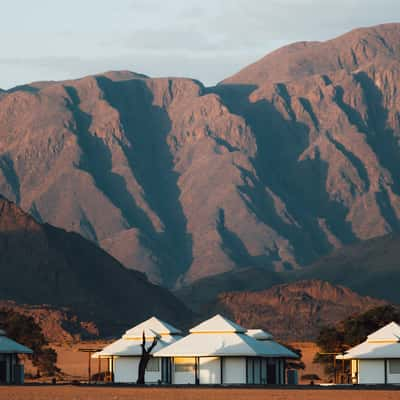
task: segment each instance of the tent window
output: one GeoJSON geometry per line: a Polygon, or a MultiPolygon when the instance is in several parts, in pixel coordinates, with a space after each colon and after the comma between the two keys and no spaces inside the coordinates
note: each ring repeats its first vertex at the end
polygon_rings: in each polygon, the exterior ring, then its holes
{"type": "Polygon", "coordinates": [[[394,360],[389,360],[389,372],[392,374],[400,374],[400,359],[392,359],[394,360]]]}
{"type": "Polygon", "coordinates": [[[267,383],[267,360],[263,358],[253,358],[249,357],[247,360],[247,384],[263,384],[267,383]]]}
{"type": "Polygon", "coordinates": [[[195,368],[195,358],[191,358],[187,357],[189,358],[176,358],[174,359],[175,371],[178,372],[194,372],[195,368]]]}
{"type": "Polygon", "coordinates": [[[159,372],[160,370],[159,359],[157,358],[150,358],[148,362],[146,367],[146,371],[151,372],[159,372]]]}

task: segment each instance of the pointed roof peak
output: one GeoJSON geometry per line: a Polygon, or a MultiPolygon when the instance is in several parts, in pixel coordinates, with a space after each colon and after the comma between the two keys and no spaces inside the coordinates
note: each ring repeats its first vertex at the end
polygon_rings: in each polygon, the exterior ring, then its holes
{"type": "Polygon", "coordinates": [[[140,329],[135,329],[133,328],[129,330],[129,334],[125,333],[122,337],[124,339],[135,339],[142,340],[143,336],[143,332],[144,333],[145,339],[149,339],[160,338],[160,334],[159,334],[153,330],[148,328],[140,329]]]}
{"type": "Polygon", "coordinates": [[[400,341],[400,325],[393,321],[392,322],[379,329],[371,334],[367,336],[367,342],[385,341],[398,342],[400,341]]]}
{"type": "Polygon", "coordinates": [[[189,333],[213,333],[217,332],[222,333],[245,333],[246,329],[237,324],[223,316],[218,314],[190,329],[189,333]]]}
{"type": "Polygon", "coordinates": [[[146,337],[152,337],[166,335],[174,335],[181,334],[180,330],[166,322],[161,320],[154,316],[126,331],[123,337],[126,338],[141,338],[144,330],[146,337]]]}

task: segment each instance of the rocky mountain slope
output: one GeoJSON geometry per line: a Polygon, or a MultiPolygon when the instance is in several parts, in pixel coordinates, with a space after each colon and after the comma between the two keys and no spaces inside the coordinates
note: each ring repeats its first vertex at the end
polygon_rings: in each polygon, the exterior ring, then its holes
{"type": "Polygon", "coordinates": [[[171,286],[184,285],[209,276],[258,267],[267,273],[297,269],[346,244],[399,231],[400,204],[399,99],[400,55],[400,24],[389,24],[354,31],[324,43],[296,43],[276,51],[213,88],[206,88],[199,82],[188,79],[153,79],[129,72],[113,72],[72,81],[39,83],[22,86],[0,94],[0,192],[40,220],[82,234],[108,251],[126,266],[146,273],[152,281],[171,286]]]}
{"type": "Polygon", "coordinates": [[[245,326],[266,329],[282,340],[315,340],[321,327],[334,324],[351,315],[355,315],[366,311],[371,308],[387,304],[383,301],[369,297],[363,297],[342,286],[334,286],[327,282],[312,280],[274,286],[264,291],[248,292],[232,292],[219,295],[217,301],[211,305],[209,310],[221,312],[232,317],[236,321],[245,326]]]}
{"type": "MultiPolygon", "coordinates": [[[[0,300],[13,300],[22,304],[50,304],[54,307],[66,307],[82,321],[92,321],[98,326],[101,334],[116,334],[138,322],[153,315],[173,321],[178,325],[183,322],[183,318],[190,317],[190,311],[165,289],[151,284],[142,273],[126,269],[118,262],[94,244],[75,233],[68,233],[61,229],[45,224],[40,224],[12,203],[2,198],[0,204],[0,300]]],[[[66,315],[59,315],[60,319],[72,319],[66,315]]]]}
{"type": "Polygon", "coordinates": [[[87,339],[93,339],[98,338],[99,334],[98,328],[93,322],[81,321],[76,315],[66,308],[58,308],[47,305],[39,305],[19,304],[14,301],[6,301],[2,300],[0,303],[0,310],[10,311],[27,316],[32,317],[42,330],[44,337],[51,343],[62,343],[60,344],[72,343],[87,339]]]}
{"type": "Polygon", "coordinates": [[[400,304],[400,293],[398,287],[398,283],[400,279],[400,235],[388,235],[386,236],[372,239],[344,247],[335,251],[329,255],[321,258],[315,263],[302,271],[296,272],[291,279],[308,279],[313,278],[326,280],[334,284],[344,285],[361,294],[385,299],[396,304],[400,304]]]}

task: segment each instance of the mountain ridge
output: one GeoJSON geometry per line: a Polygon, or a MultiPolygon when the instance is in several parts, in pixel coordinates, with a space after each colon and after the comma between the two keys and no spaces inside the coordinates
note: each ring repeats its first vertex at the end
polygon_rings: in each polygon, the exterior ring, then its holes
{"type": "Polygon", "coordinates": [[[335,324],[345,318],[362,313],[370,309],[388,304],[387,302],[374,298],[361,296],[343,286],[335,285],[319,280],[306,280],[277,285],[262,291],[229,292],[220,294],[215,302],[207,307],[214,312],[221,312],[229,316],[241,325],[265,329],[281,340],[312,341],[316,339],[322,327],[335,324]]]}
{"type": "Polygon", "coordinates": [[[341,246],[400,231],[400,152],[398,143],[400,103],[398,85],[400,74],[400,24],[389,24],[355,31],[321,44],[296,44],[276,51],[215,87],[206,88],[197,80],[181,78],[151,78],[127,71],[106,73],[74,80],[16,88],[0,95],[0,192],[40,220],[77,232],[104,248],[127,267],[145,272],[152,281],[170,287],[179,287],[210,276],[256,268],[267,274],[300,269],[341,246]]]}

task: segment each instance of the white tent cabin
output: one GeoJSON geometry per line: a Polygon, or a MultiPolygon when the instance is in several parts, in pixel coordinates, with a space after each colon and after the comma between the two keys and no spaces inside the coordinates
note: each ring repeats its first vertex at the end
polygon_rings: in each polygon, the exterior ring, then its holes
{"type": "Polygon", "coordinates": [[[362,384],[400,384],[400,327],[396,322],[392,322],[369,335],[365,341],[347,351],[342,355],[338,355],[335,359],[342,360],[350,360],[351,366],[351,378],[353,383],[362,384]]]}
{"type": "Polygon", "coordinates": [[[18,354],[33,354],[32,350],[22,345],[7,337],[5,331],[0,329],[0,384],[22,384],[24,381],[24,370],[23,365],[20,364],[18,360],[18,354]]]}
{"type": "Polygon", "coordinates": [[[273,340],[271,335],[261,330],[247,330],[220,315],[216,315],[191,329],[189,335],[154,353],[154,357],[159,358],[169,357],[171,361],[171,384],[285,384],[285,359],[292,358],[299,358],[296,354],[273,340]]]}
{"type": "MultiPolygon", "coordinates": [[[[155,338],[157,338],[157,344],[151,353],[153,353],[159,350],[181,338],[181,331],[169,324],[155,317],[153,317],[126,331],[121,338],[107,346],[101,351],[93,354],[91,358],[104,358],[108,359],[108,367],[112,381],[116,383],[137,383],[139,364],[142,353],[141,345],[143,332],[145,333],[146,349],[150,346],[155,338]]],[[[145,374],[145,382],[149,383],[166,382],[170,380],[170,364],[168,359],[164,360],[157,358],[151,358],[148,363],[145,374]]]]}

